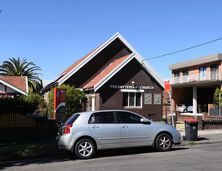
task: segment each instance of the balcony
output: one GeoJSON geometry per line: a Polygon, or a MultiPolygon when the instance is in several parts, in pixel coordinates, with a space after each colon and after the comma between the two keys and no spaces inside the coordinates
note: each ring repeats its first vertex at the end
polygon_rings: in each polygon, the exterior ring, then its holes
{"type": "Polygon", "coordinates": [[[173,77],[171,82],[172,86],[174,84],[181,84],[198,83],[212,83],[220,81],[222,81],[222,73],[216,72],[205,72],[207,73],[197,74],[191,74],[187,75],[175,76],[173,77]]]}

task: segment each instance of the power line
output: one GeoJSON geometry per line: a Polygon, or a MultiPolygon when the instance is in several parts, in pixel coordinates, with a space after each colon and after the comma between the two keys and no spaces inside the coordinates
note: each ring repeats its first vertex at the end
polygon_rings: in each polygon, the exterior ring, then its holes
{"type": "Polygon", "coordinates": [[[206,42],[196,45],[182,49],[171,52],[156,56],[148,58],[143,59],[142,61],[149,60],[150,60],[163,57],[171,55],[185,51],[199,47],[204,45],[212,43],[218,41],[222,40],[222,37],[212,40],[211,40],[207,42],[206,42]]]}

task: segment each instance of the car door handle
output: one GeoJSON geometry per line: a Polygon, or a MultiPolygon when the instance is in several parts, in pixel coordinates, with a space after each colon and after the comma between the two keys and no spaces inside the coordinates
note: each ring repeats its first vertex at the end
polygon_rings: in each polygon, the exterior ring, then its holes
{"type": "Polygon", "coordinates": [[[123,125],[122,128],[128,128],[128,126],[127,125],[123,125]]]}
{"type": "Polygon", "coordinates": [[[90,128],[96,129],[94,128],[99,128],[99,126],[95,125],[94,125],[90,128]]]}

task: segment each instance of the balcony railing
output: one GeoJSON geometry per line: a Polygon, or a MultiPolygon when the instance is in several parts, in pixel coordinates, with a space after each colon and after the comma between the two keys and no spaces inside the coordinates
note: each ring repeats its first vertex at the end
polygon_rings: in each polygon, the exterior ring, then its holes
{"type": "Polygon", "coordinates": [[[196,74],[192,74],[180,76],[176,76],[172,78],[172,84],[185,83],[196,82],[217,81],[222,81],[222,73],[216,72],[208,72],[206,73],[196,74]]]}

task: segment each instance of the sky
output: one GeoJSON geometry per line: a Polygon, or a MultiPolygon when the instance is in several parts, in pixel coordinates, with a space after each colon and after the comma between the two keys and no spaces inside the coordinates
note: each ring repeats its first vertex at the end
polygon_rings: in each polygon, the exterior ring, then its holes
{"type": "MultiPolygon", "coordinates": [[[[0,64],[4,61],[14,57],[26,58],[28,61],[32,61],[42,69],[40,77],[44,80],[53,80],[64,70],[74,62],[107,40],[117,32],[120,32],[133,47],[145,58],[149,58],[188,47],[222,37],[222,16],[221,12],[222,0],[118,0],[0,0],[0,64]]],[[[169,65],[186,60],[192,59],[222,52],[222,41],[218,41],[213,43],[180,53],[160,58],[147,61],[163,79],[168,79],[170,75],[169,65]]]]}

